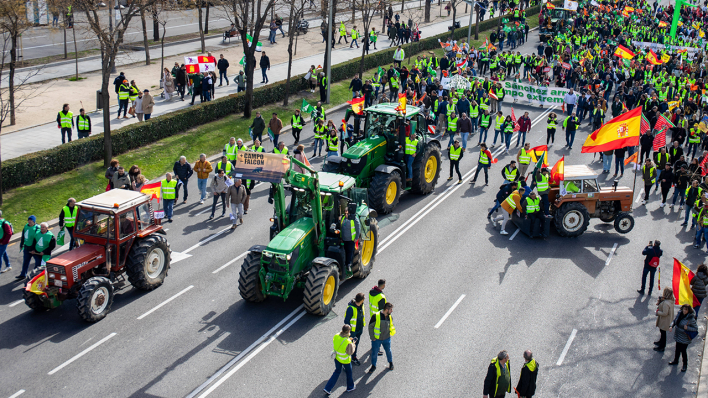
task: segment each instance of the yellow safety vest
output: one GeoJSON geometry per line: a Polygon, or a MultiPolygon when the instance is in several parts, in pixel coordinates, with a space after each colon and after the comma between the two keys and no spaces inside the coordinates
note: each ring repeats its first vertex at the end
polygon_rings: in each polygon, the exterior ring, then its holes
{"type": "Polygon", "coordinates": [[[226,143],[224,149],[225,150],[227,159],[231,161],[236,159],[238,150],[237,148],[237,144],[231,145],[229,144],[231,143],[226,143]]]}
{"type": "MultiPolygon", "coordinates": [[[[499,377],[501,377],[501,368],[499,364],[498,358],[494,357],[491,361],[491,363],[495,365],[496,371],[496,375],[494,396],[498,395],[497,394],[498,386],[499,388],[498,381],[499,377]]],[[[510,362],[508,359],[505,365],[506,369],[506,371],[510,376],[510,362]]],[[[507,392],[511,393],[511,383],[509,383],[507,392]]]]}
{"type": "Polygon", "coordinates": [[[291,121],[292,128],[296,128],[300,129],[303,127],[301,123],[301,117],[296,115],[293,115],[292,118],[292,123],[291,121]]]}
{"type": "Polygon", "coordinates": [[[541,199],[537,198],[534,200],[529,197],[526,198],[527,206],[527,213],[529,214],[540,211],[540,200],[541,199]]]}
{"type": "MultiPolygon", "coordinates": [[[[380,334],[381,312],[377,312],[375,315],[376,318],[374,328],[374,336],[377,340],[380,336],[380,334]]],[[[390,336],[394,336],[396,332],[393,322],[392,317],[392,315],[389,315],[389,328],[390,336]]]]}
{"type": "Polygon", "coordinates": [[[515,181],[518,173],[518,169],[514,169],[513,171],[510,171],[508,167],[504,167],[504,172],[506,180],[511,181],[515,181]]]}
{"type": "Polygon", "coordinates": [[[78,130],[82,131],[85,130],[89,130],[90,128],[89,123],[89,119],[79,115],[78,118],[78,130]]]}
{"type": "MultiPolygon", "coordinates": [[[[356,326],[358,319],[358,308],[352,305],[349,305],[350,308],[352,308],[352,316],[350,319],[351,332],[353,333],[356,332],[356,326]]],[[[366,326],[366,319],[365,314],[362,314],[363,321],[363,325],[361,326],[366,326]]],[[[352,221],[352,226],[354,226],[354,224],[352,221]]],[[[363,310],[362,313],[364,312],[363,310]]]]}
{"type": "Polygon", "coordinates": [[[545,175],[541,174],[541,181],[537,181],[536,184],[537,189],[539,193],[545,191],[549,189],[549,177],[545,175]]]}
{"type": "Polygon", "coordinates": [[[503,123],[505,119],[504,116],[497,116],[495,122],[495,128],[496,130],[500,130],[503,123]]]}
{"type": "Polygon", "coordinates": [[[451,161],[457,161],[460,157],[462,149],[462,147],[461,146],[456,149],[455,150],[455,146],[454,145],[450,147],[450,156],[449,156],[451,161]]]}
{"type": "Polygon", "coordinates": [[[516,204],[514,200],[513,199],[514,194],[510,194],[505,201],[511,206],[511,208],[515,210],[516,208],[516,204]]]}
{"type": "Polygon", "coordinates": [[[485,151],[481,151],[480,153],[479,162],[481,164],[488,165],[490,161],[490,160],[485,151]]]}
{"type": "Polygon", "coordinates": [[[456,132],[457,128],[457,122],[458,118],[456,116],[454,119],[449,116],[448,117],[448,125],[447,129],[452,132],[456,132]]]}
{"type": "Polygon", "coordinates": [[[379,293],[373,297],[370,293],[369,296],[369,304],[370,312],[371,316],[380,311],[378,304],[381,298],[384,300],[384,304],[387,303],[386,297],[383,293],[379,293]]]}
{"type": "Polygon", "coordinates": [[[411,140],[410,137],[406,137],[405,146],[405,155],[415,155],[417,148],[418,140],[411,140]]]}
{"type": "Polygon", "coordinates": [[[175,189],[177,185],[177,180],[174,179],[168,182],[166,179],[161,181],[161,185],[163,197],[163,199],[175,199],[175,189]]]}
{"type": "Polygon", "coordinates": [[[343,364],[349,364],[351,361],[351,356],[346,353],[346,348],[348,347],[349,343],[346,342],[350,339],[347,337],[343,337],[336,333],[333,338],[333,348],[336,354],[337,361],[343,364]]]}
{"type": "Polygon", "coordinates": [[[120,85],[118,95],[119,100],[124,100],[129,98],[129,94],[130,88],[127,86],[123,84],[120,85]]]}
{"type": "Polygon", "coordinates": [[[72,128],[72,124],[73,112],[70,111],[65,114],[63,111],[60,111],[60,123],[62,128],[72,128]]]}
{"type": "Polygon", "coordinates": [[[519,157],[519,163],[522,164],[528,165],[530,163],[531,157],[528,151],[527,153],[524,147],[521,149],[521,153],[519,157]]]}
{"type": "Polygon", "coordinates": [[[64,223],[66,227],[73,227],[75,224],[78,209],[75,205],[72,212],[68,205],[63,207],[64,217],[64,223]]]}

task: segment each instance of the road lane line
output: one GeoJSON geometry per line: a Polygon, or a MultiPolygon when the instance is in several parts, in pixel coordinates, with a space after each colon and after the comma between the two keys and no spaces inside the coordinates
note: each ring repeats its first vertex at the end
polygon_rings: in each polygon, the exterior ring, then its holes
{"type": "Polygon", "coordinates": [[[181,291],[163,302],[147,312],[138,317],[137,320],[140,320],[144,318],[155,311],[167,304],[179,296],[185,293],[194,287],[195,286],[191,285],[190,286],[181,291]]]}
{"type": "Polygon", "coordinates": [[[641,203],[639,202],[643,199],[643,195],[645,190],[646,189],[642,188],[641,189],[639,192],[637,199],[636,198],[635,203],[641,203]]]}
{"type": "Polygon", "coordinates": [[[195,216],[197,216],[205,213],[211,210],[207,205],[207,208],[206,208],[202,211],[196,214],[195,216]]]}
{"type": "Polygon", "coordinates": [[[24,300],[19,300],[14,302],[10,304],[9,303],[9,307],[13,307],[19,304],[24,302],[24,300]]]}
{"type": "Polygon", "coordinates": [[[608,257],[605,263],[606,266],[609,265],[612,259],[618,245],[617,243],[614,243],[613,247],[608,255],[608,257]]]}
{"type": "Polygon", "coordinates": [[[243,253],[242,254],[230,261],[225,264],[212,272],[214,274],[215,274],[224,269],[235,262],[242,258],[246,256],[249,252],[248,251],[243,253]]]}
{"type": "Polygon", "coordinates": [[[510,241],[513,240],[520,230],[518,227],[514,233],[513,233],[509,239],[510,241]]]}
{"type": "Polygon", "coordinates": [[[302,312],[294,318],[286,325],[262,344],[242,361],[238,363],[238,364],[200,396],[200,398],[205,398],[234,374],[242,367],[246,364],[271,343],[275,340],[290,327],[306,314],[306,310],[302,312]]]}
{"type": "Polygon", "coordinates": [[[557,366],[561,365],[570,347],[577,333],[577,329],[573,329],[573,330],[561,354],[556,364],[557,366]]]}
{"type": "Polygon", "coordinates": [[[56,373],[73,362],[77,360],[89,352],[118,334],[114,332],[110,334],[78,354],[49,372],[48,375],[52,375],[56,373]]]}
{"type": "Polygon", "coordinates": [[[465,294],[462,294],[459,298],[434,327],[435,329],[439,328],[442,324],[449,316],[465,297],[465,294]]]}
{"type": "Polygon", "coordinates": [[[230,230],[232,228],[228,227],[223,230],[216,233],[210,236],[196,244],[186,250],[180,253],[185,254],[212,240],[222,234],[230,230]]]}
{"type": "Polygon", "coordinates": [[[25,390],[23,389],[21,390],[20,390],[14,394],[9,397],[10,398],[15,398],[19,396],[25,392],[25,390]]]}
{"type": "Polygon", "coordinates": [[[206,381],[200,386],[188,395],[186,398],[193,398],[206,388],[210,384],[244,357],[247,355],[273,333],[290,319],[304,308],[303,303],[293,311],[276,324],[276,325],[264,334],[257,340],[245,349],[220,369],[215,373],[206,381]]]}

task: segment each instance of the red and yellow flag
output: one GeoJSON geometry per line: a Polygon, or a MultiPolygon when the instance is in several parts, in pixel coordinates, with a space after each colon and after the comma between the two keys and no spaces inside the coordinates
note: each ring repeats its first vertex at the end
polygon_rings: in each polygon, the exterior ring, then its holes
{"type": "Polygon", "coordinates": [[[674,266],[672,282],[675,299],[675,304],[678,305],[688,304],[694,307],[701,304],[700,303],[693,293],[690,286],[690,280],[694,277],[694,273],[687,267],[675,258],[674,259],[674,266]]]}
{"type": "Polygon", "coordinates": [[[161,182],[160,181],[153,183],[144,185],[141,189],[141,193],[152,196],[151,197],[151,201],[154,197],[155,198],[159,201],[161,197],[161,182]]]}
{"type": "Polygon", "coordinates": [[[612,150],[630,146],[635,146],[639,145],[639,140],[642,115],[640,106],[632,110],[614,118],[592,133],[586,140],[581,149],[581,153],[594,153],[612,150]]]}
{"type": "Polygon", "coordinates": [[[210,63],[209,57],[207,56],[198,56],[198,62],[201,63],[210,63]]]}
{"type": "Polygon", "coordinates": [[[651,49],[650,49],[645,58],[651,65],[660,65],[663,63],[651,49]]]}
{"type": "Polygon", "coordinates": [[[660,21],[658,25],[660,27],[666,27],[669,25],[666,22],[662,21],[660,21]]]}
{"type": "Polygon", "coordinates": [[[26,286],[24,290],[38,295],[47,296],[44,290],[47,287],[46,270],[35,276],[26,286]]]}
{"type": "Polygon", "coordinates": [[[199,73],[199,65],[197,64],[187,64],[189,65],[185,65],[187,74],[194,74],[199,73]]]}
{"type": "Polygon", "coordinates": [[[363,114],[364,104],[364,98],[362,97],[358,97],[360,98],[355,98],[350,101],[346,102],[352,105],[352,110],[357,114],[361,115],[363,114]]]}
{"type": "Polygon", "coordinates": [[[394,110],[399,111],[402,112],[405,116],[406,112],[407,100],[406,95],[405,93],[400,93],[398,97],[398,103],[399,105],[394,110]]]}
{"type": "Polygon", "coordinates": [[[553,167],[551,171],[551,182],[555,184],[557,184],[564,180],[564,155],[553,167]]]}
{"type": "Polygon", "coordinates": [[[555,4],[554,6],[550,1],[546,3],[546,5],[547,9],[552,10],[556,8],[555,4]]]}
{"type": "Polygon", "coordinates": [[[615,50],[614,55],[625,59],[630,59],[634,58],[636,54],[622,45],[618,45],[617,49],[615,50]]]}

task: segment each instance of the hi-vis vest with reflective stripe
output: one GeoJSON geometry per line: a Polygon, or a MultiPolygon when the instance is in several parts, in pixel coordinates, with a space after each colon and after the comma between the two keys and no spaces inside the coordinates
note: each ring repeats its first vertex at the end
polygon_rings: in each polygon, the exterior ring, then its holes
{"type": "Polygon", "coordinates": [[[511,208],[515,210],[516,208],[516,204],[513,198],[514,194],[513,193],[509,195],[505,201],[511,206],[511,208]]]}
{"type": "Polygon", "coordinates": [[[73,112],[70,111],[65,114],[62,110],[60,113],[60,123],[62,128],[72,128],[72,124],[73,112]]]}
{"type": "Polygon", "coordinates": [[[536,181],[536,186],[539,193],[545,191],[549,189],[549,177],[543,174],[540,175],[541,181],[536,181]]]}
{"type": "MultiPolygon", "coordinates": [[[[501,368],[499,364],[498,358],[494,357],[491,361],[491,363],[495,365],[496,370],[496,374],[495,387],[494,396],[497,396],[497,392],[499,385],[498,386],[498,381],[501,376],[501,368]]],[[[508,359],[505,365],[506,369],[506,371],[510,376],[510,362],[508,359]]],[[[507,392],[511,393],[511,383],[509,383],[507,392]]]]}
{"type": "Polygon", "coordinates": [[[495,122],[495,128],[496,130],[500,130],[503,123],[505,119],[503,116],[497,116],[495,122]]]}
{"type": "Polygon", "coordinates": [[[255,147],[255,146],[250,149],[254,152],[261,153],[259,152],[264,152],[264,147],[261,146],[257,147],[255,147]]]}
{"type": "Polygon", "coordinates": [[[274,153],[279,154],[287,154],[288,152],[288,148],[286,147],[285,146],[281,152],[278,148],[273,149],[274,153]]]}
{"type": "Polygon", "coordinates": [[[224,170],[225,174],[227,174],[227,176],[232,169],[232,165],[231,163],[227,161],[225,165],[221,162],[218,162],[215,170],[215,174],[218,175],[218,170],[224,170]]]}
{"type": "MultiPolygon", "coordinates": [[[[358,309],[356,306],[350,305],[348,306],[353,309],[352,310],[352,316],[350,319],[351,332],[353,333],[356,332],[356,327],[358,319],[358,309]]],[[[366,326],[366,318],[363,310],[362,312],[362,317],[363,325],[361,326],[366,326]]],[[[352,223],[352,227],[354,225],[353,221],[352,223]]]]}
{"type": "Polygon", "coordinates": [[[291,124],[292,128],[297,128],[301,129],[303,127],[301,123],[301,117],[293,114],[291,124]]]}
{"type": "Polygon", "coordinates": [[[175,199],[175,189],[177,185],[177,180],[173,179],[168,182],[166,179],[161,181],[161,185],[163,197],[163,199],[175,199]]]}
{"type": "Polygon", "coordinates": [[[470,118],[477,118],[479,114],[479,106],[471,106],[470,109],[470,118]]]}
{"type": "Polygon", "coordinates": [[[316,126],[315,127],[315,131],[314,138],[317,139],[324,139],[326,138],[325,129],[326,131],[326,126],[322,125],[318,125],[316,126]]]}
{"type": "Polygon", "coordinates": [[[489,157],[487,155],[486,151],[480,151],[479,162],[481,164],[483,164],[488,165],[490,161],[489,157]]]}
{"type": "Polygon", "coordinates": [[[79,115],[78,118],[78,127],[77,125],[78,130],[82,131],[85,130],[89,130],[89,119],[79,115]]]}
{"type": "Polygon", "coordinates": [[[480,126],[484,128],[488,128],[490,124],[491,119],[491,115],[482,114],[480,117],[480,126]]]}
{"type": "Polygon", "coordinates": [[[64,216],[64,222],[66,227],[72,227],[75,225],[76,217],[78,209],[75,205],[73,209],[73,215],[71,210],[68,206],[64,206],[63,208],[64,216]]]}
{"type": "Polygon", "coordinates": [[[387,303],[386,297],[383,293],[379,293],[373,297],[370,293],[369,296],[369,305],[371,316],[380,311],[379,306],[378,308],[378,303],[382,298],[384,301],[384,303],[387,303]]]}
{"type": "MultiPolygon", "coordinates": [[[[352,220],[345,219],[345,216],[342,216],[340,220],[340,224],[342,229],[344,229],[345,225],[345,221],[348,221],[350,225],[350,229],[352,241],[356,240],[356,231],[355,222],[352,220]]],[[[354,331],[354,328],[351,330],[354,331]]]]}
{"type": "Polygon", "coordinates": [[[515,181],[518,173],[518,169],[513,169],[513,171],[511,170],[507,167],[504,168],[504,173],[506,180],[511,181],[515,181]]]}
{"type": "Polygon", "coordinates": [[[526,152],[525,148],[521,148],[521,153],[519,157],[519,163],[524,164],[529,164],[531,158],[529,153],[527,152],[526,152]]]}
{"type": "MultiPolygon", "coordinates": [[[[377,312],[375,315],[376,318],[374,328],[374,334],[375,340],[379,338],[381,333],[380,330],[381,316],[381,312],[377,312]]],[[[389,328],[390,336],[394,336],[396,332],[393,322],[392,317],[392,315],[388,315],[389,319],[389,328]]]]}
{"type": "Polygon", "coordinates": [[[338,145],[337,138],[339,137],[334,136],[330,136],[328,137],[327,138],[328,146],[328,150],[333,152],[337,152],[338,150],[338,145]]]}
{"type": "Polygon", "coordinates": [[[237,156],[238,149],[237,148],[237,144],[231,145],[229,144],[231,143],[226,143],[224,149],[226,153],[226,156],[228,160],[235,160],[237,156]]]}
{"type": "Polygon", "coordinates": [[[454,119],[449,116],[448,117],[448,124],[447,129],[451,132],[456,132],[457,128],[457,123],[458,119],[456,116],[454,119]]]}
{"type": "Polygon", "coordinates": [[[461,154],[462,148],[461,146],[456,149],[455,150],[455,146],[454,145],[450,147],[450,156],[449,156],[451,161],[455,161],[459,159],[461,154]]]}
{"type": "Polygon", "coordinates": [[[526,198],[527,206],[527,213],[530,214],[535,212],[540,211],[540,198],[532,199],[529,197],[526,198]]]}
{"type": "Polygon", "coordinates": [[[405,148],[405,155],[415,155],[417,147],[418,142],[417,138],[416,140],[411,140],[410,137],[406,137],[405,148]]]}
{"type": "Polygon", "coordinates": [[[124,100],[129,98],[129,94],[130,88],[124,84],[121,84],[120,88],[119,86],[119,91],[118,96],[119,100],[124,100]]]}
{"type": "Polygon", "coordinates": [[[338,334],[335,334],[333,338],[333,348],[336,354],[337,361],[343,364],[349,364],[351,361],[351,357],[346,353],[346,349],[350,343],[346,341],[350,339],[347,337],[342,337],[338,334]]]}

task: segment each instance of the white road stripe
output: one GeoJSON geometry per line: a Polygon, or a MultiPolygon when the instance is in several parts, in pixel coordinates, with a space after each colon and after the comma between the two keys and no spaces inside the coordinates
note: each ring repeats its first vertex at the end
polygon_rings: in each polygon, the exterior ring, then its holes
{"type": "Polygon", "coordinates": [[[254,357],[274,341],[283,333],[296,322],[307,313],[303,311],[276,333],[270,337],[267,341],[262,344],[242,361],[240,362],[222,378],[213,385],[206,391],[199,398],[204,398],[206,397],[217,388],[234,374],[242,367],[250,361],[254,357]]]}
{"type": "Polygon", "coordinates": [[[195,215],[196,216],[203,214],[211,210],[211,209],[208,205],[204,210],[200,212],[195,215]]]}
{"type": "Polygon", "coordinates": [[[641,189],[639,192],[637,199],[636,198],[635,203],[640,203],[640,202],[643,198],[643,197],[645,190],[646,189],[642,188],[641,189]]]}
{"type": "Polygon", "coordinates": [[[10,398],[15,398],[19,396],[25,392],[25,390],[19,390],[19,391],[9,397],[10,398]]]}
{"type": "Polygon", "coordinates": [[[56,373],[73,362],[77,360],[89,352],[118,334],[114,332],[110,334],[91,346],[62,364],[50,371],[47,375],[52,375],[56,373]]]}
{"type": "Polygon", "coordinates": [[[138,317],[137,320],[140,320],[144,318],[155,311],[167,304],[179,296],[188,291],[194,287],[195,286],[191,285],[190,286],[181,291],[168,299],[147,312],[138,317]]]}
{"type": "Polygon", "coordinates": [[[9,307],[13,307],[19,304],[24,302],[24,300],[19,300],[9,304],[9,307]]]}
{"type": "Polygon", "coordinates": [[[614,243],[613,247],[608,255],[608,257],[605,263],[605,265],[609,265],[612,259],[618,245],[617,243],[614,243]]]}
{"type": "Polygon", "coordinates": [[[557,366],[561,365],[570,347],[577,333],[577,329],[573,329],[573,330],[561,354],[556,364],[557,366]]]}
{"type": "Polygon", "coordinates": [[[435,329],[439,328],[442,324],[449,316],[465,297],[465,294],[462,294],[459,298],[434,327],[435,329]]]}
{"type": "Polygon", "coordinates": [[[248,251],[243,253],[242,254],[230,261],[225,264],[212,272],[214,274],[215,274],[224,269],[227,267],[240,259],[244,258],[249,252],[248,251]]]}
{"type": "Polygon", "coordinates": [[[187,398],[192,398],[196,396],[210,384],[243,358],[247,355],[286,322],[305,307],[301,304],[272,328],[239,354],[220,369],[200,386],[187,396],[187,398]]]}
{"type": "Polygon", "coordinates": [[[513,240],[520,230],[518,227],[514,233],[513,233],[509,239],[510,241],[513,240]]]}
{"type": "Polygon", "coordinates": [[[212,240],[222,234],[230,230],[232,228],[228,227],[223,230],[216,233],[210,236],[196,244],[186,250],[180,253],[185,254],[212,240]]]}

